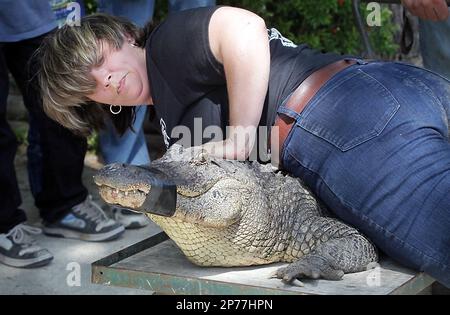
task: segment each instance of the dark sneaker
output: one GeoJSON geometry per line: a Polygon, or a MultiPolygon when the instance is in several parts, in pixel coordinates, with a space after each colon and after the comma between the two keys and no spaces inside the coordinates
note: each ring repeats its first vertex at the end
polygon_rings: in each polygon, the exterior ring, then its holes
{"type": "Polygon", "coordinates": [[[23,224],[19,224],[13,228],[7,234],[0,234],[0,262],[9,266],[27,268],[43,266],[47,264],[53,259],[53,255],[49,251],[38,246],[35,241],[29,234],[41,234],[41,229],[23,224]]]}
{"type": "Polygon", "coordinates": [[[149,224],[149,218],[145,214],[130,210],[125,208],[119,207],[111,207],[112,214],[114,219],[118,222],[122,224],[126,229],[134,229],[143,227],[149,224]]]}
{"type": "Polygon", "coordinates": [[[108,218],[99,205],[95,203],[89,194],[85,201],[73,207],[69,213],[61,220],[55,223],[44,223],[44,231],[45,235],[69,238],[79,239],[87,241],[106,241],[118,238],[125,230],[124,226],[109,218],[108,218]]]}

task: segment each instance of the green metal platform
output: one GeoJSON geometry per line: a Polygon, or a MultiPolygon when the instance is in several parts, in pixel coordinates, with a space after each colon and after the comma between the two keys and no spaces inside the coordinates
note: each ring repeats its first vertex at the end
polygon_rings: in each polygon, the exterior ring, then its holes
{"type": "Polygon", "coordinates": [[[269,275],[279,267],[285,265],[281,263],[263,266],[239,268],[225,268],[199,267],[189,262],[182,253],[163,231],[149,238],[93,263],[92,268],[92,282],[98,284],[150,290],[157,294],[236,295],[307,295],[311,294],[316,295],[336,294],[349,295],[423,294],[431,293],[431,286],[435,280],[426,274],[413,272],[388,260],[382,261],[379,267],[367,271],[351,274],[346,274],[341,281],[313,280],[303,280],[304,287],[293,286],[284,284],[279,279],[270,279],[269,275]]]}

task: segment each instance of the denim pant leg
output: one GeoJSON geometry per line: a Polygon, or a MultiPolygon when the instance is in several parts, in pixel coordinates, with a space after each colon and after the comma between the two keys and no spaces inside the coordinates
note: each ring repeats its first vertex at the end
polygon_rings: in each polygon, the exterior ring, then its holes
{"type": "Polygon", "coordinates": [[[371,63],[367,65],[354,65],[339,73],[322,88],[296,119],[296,123],[289,135],[283,149],[282,164],[288,172],[301,178],[326,205],[343,220],[353,225],[366,235],[383,251],[402,264],[428,273],[446,286],[450,286],[450,147],[448,136],[448,108],[450,100],[450,82],[428,71],[409,66],[392,63],[371,63]]]}
{"type": "Polygon", "coordinates": [[[199,7],[213,6],[217,3],[216,2],[215,0],[168,0],[169,8],[169,12],[173,12],[185,10],[194,8],[199,7]]]}
{"type": "Polygon", "coordinates": [[[107,123],[106,130],[100,132],[100,149],[105,162],[106,164],[117,162],[137,165],[150,164],[150,158],[147,147],[143,127],[144,120],[146,116],[146,105],[136,107],[136,117],[133,126],[134,131],[129,129],[122,135],[118,134],[111,123],[107,123]]]}
{"type": "Polygon", "coordinates": [[[420,45],[423,62],[425,67],[436,72],[449,79],[450,79],[450,17],[447,20],[438,22],[425,20],[420,20],[420,25],[419,29],[420,37],[420,45]]]}
{"type": "Polygon", "coordinates": [[[142,27],[149,21],[153,19],[155,0],[98,0],[98,12],[102,12],[117,16],[125,17],[137,25],[142,27]]]}
{"type": "Polygon", "coordinates": [[[0,188],[0,234],[7,232],[16,225],[26,220],[25,212],[17,208],[21,205],[21,198],[16,176],[14,164],[14,160],[17,148],[17,143],[16,136],[8,124],[6,115],[7,111],[7,100],[9,89],[9,83],[8,70],[3,51],[3,44],[0,42],[0,188]]]}

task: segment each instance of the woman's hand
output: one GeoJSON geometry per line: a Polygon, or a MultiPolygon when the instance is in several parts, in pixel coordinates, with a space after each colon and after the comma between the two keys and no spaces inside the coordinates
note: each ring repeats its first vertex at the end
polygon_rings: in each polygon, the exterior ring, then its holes
{"type": "Polygon", "coordinates": [[[441,21],[446,20],[449,16],[449,12],[448,7],[445,0],[403,0],[402,2],[405,7],[414,15],[419,17],[419,18],[436,21],[441,21]]]}
{"type": "Polygon", "coordinates": [[[235,160],[239,160],[243,161],[248,157],[252,150],[256,139],[256,128],[252,127],[245,128],[239,127],[230,127],[228,131],[228,136],[226,140],[222,141],[214,142],[210,142],[203,145],[203,149],[207,151],[209,155],[217,158],[235,160]]]}

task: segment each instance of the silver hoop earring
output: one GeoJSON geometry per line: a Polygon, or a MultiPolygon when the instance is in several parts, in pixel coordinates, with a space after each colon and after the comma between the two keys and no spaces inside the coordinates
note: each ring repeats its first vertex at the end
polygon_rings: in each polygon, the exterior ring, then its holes
{"type": "Polygon", "coordinates": [[[122,109],[122,106],[118,105],[119,108],[118,111],[114,111],[113,108],[114,107],[116,106],[114,105],[110,105],[110,112],[114,115],[116,115],[120,113],[122,109]]]}

